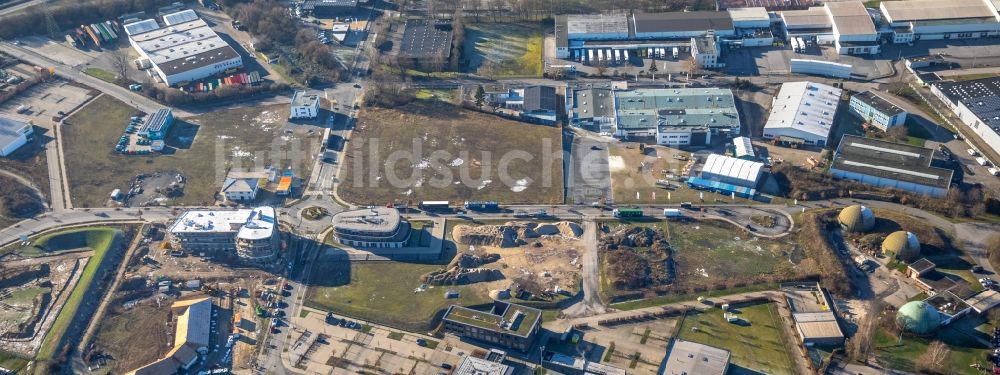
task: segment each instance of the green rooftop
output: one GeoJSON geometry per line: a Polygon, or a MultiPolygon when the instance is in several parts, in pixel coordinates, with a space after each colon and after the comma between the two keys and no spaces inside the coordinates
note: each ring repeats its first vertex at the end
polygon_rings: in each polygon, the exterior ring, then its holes
{"type": "Polygon", "coordinates": [[[507,306],[502,316],[498,315],[493,312],[476,310],[457,305],[453,305],[444,317],[444,319],[453,321],[499,332],[508,332],[520,336],[526,336],[530,333],[535,322],[539,320],[541,315],[541,311],[533,308],[502,302],[497,304],[507,306]],[[500,327],[500,321],[507,322],[508,326],[505,328],[500,327]],[[518,311],[522,313],[517,319],[514,318],[518,311]]]}

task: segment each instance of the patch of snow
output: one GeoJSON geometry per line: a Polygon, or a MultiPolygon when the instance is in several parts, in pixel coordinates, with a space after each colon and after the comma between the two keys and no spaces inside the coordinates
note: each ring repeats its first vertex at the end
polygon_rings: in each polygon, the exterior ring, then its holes
{"type": "Polygon", "coordinates": [[[521,179],[515,182],[515,186],[511,187],[512,192],[521,192],[527,189],[528,183],[527,179],[521,179]]]}
{"type": "Polygon", "coordinates": [[[449,166],[453,167],[457,167],[462,165],[464,164],[464,160],[460,158],[456,158],[449,163],[449,166]]]}
{"type": "Polygon", "coordinates": [[[492,180],[483,180],[477,188],[477,190],[481,190],[485,188],[486,186],[492,182],[492,180]]]}

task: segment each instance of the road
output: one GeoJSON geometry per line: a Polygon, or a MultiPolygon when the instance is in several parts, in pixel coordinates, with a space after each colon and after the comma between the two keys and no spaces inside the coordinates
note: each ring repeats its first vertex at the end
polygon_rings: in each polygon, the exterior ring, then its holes
{"type": "MultiPolygon", "coordinates": [[[[5,42],[1,42],[0,51],[16,57],[32,65],[54,68],[56,75],[68,80],[82,83],[132,106],[146,113],[152,113],[164,106],[146,97],[111,83],[106,82],[83,73],[83,72],[63,63],[37,53],[28,49],[5,42]]],[[[173,112],[176,117],[191,117],[193,113],[174,107],[173,112]]]]}
{"type": "Polygon", "coordinates": [[[5,16],[22,10],[35,5],[40,4],[52,1],[50,0],[31,0],[22,3],[1,9],[0,10],[0,16],[5,16]]]}
{"type": "Polygon", "coordinates": [[[582,299],[575,304],[570,306],[563,310],[563,315],[574,317],[580,317],[606,313],[606,309],[599,295],[600,285],[599,236],[599,232],[597,223],[591,219],[584,222],[584,232],[582,238],[585,243],[585,251],[581,260],[582,270],[582,299]]]}

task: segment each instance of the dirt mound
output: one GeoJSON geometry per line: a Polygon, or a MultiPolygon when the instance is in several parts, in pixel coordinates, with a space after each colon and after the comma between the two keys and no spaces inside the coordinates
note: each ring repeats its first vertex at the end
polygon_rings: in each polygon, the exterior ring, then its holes
{"type": "Polygon", "coordinates": [[[528,239],[554,235],[576,238],[582,235],[582,229],[578,224],[570,222],[562,222],[541,224],[533,222],[515,222],[511,221],[500,225],[490,225],[474,226],[462,225],[456,226],[453,232],[453,241],[464,245],[506,247],[513,247],[526,245],[528,239]]]}
{"type": "Polygon", "coordinates": [[[486,268],[482,268],[483,265],[495,262],[500,259],[500,255],[493,253],[478,255],[467,253],[460,253],[446,268],[428,273],[421,277],[421,282],[432,285],[462,285],[483,282],[495,281],[504,279],[503,273],[499,270],[486,268]]]}

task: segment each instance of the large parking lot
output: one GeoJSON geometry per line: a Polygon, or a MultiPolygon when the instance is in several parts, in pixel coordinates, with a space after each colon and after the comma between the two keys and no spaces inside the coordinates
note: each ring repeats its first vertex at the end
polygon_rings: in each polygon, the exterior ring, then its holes
{"type": "Polygon", "coordinates": [[[0,105],[0,113],[6,113],[26,118],[33,121],[36,125],[48,127],[53,116],[57,116],[61,112],[67,114],[91,99],[94,94],[91,90],[62,80],[56,79],[36,85],[27,91],[0,105]],[[18,109],[22,105],[26,108],[23,112],[18,114],[18,109]]]}

